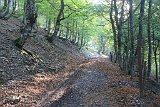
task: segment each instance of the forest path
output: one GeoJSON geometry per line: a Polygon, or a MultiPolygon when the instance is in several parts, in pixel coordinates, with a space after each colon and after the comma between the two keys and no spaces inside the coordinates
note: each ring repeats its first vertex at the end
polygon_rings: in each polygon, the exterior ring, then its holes
{"type": "Polygon", "coordinates": [[[83,70],[75,81],[73,82],[71,90],[69,91],[65,94],[58,100],[52,103],[50,107],[109,107],[109,105],[107,101],[108,98],[107,98],[106,94],[102,94],[106,91],[107,87],[107,75],[106,77],[105,73],[99,72],[97,71],[83,70]]]}
{"type": "Polygon", "coordinates": [[[81,71],[78,72],[78,74],[72,82],[71,87],[62,97],[52,103],[49,107],[110,107],[109,105],[107,92],[108,88],[108,85],[107,80],[108,82],[107,73],[105,72],[103,72],[98,69],[102,69],[97,65],[98,66],[93,65],[99,60],[103,60],[106,63],[108,63],[109,59],[108,58],[104,58],[98,59],[100,58],[96,58],[92,59],[89,59],[91,60],[87,62],[80,65],[82,67],[81,71]],[[88,65],[89,63],[89,67],[88,65]]]}

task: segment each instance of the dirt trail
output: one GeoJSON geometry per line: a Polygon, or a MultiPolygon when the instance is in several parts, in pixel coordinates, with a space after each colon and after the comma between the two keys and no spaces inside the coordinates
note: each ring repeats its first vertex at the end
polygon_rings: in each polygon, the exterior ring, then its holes
{"type": "MultiPolygon", "coordinates": [[[[108,58],[104,58],[98,57],[99,58],[90,59],[87,61],[85,61],[81,64],[79,66],[80,71],[78,73],[75,78],[70,78],[72,81],[67,91],[64,93],[57,99],[53,101],[50,100],[50,104],[48,105],[40,106],[43,107],[155,107],[150,103],[146,103],[147,100],[148,102],[148,99],[139,99],[138,95],[139,93],[139,89],[138,91],[137,85],[134,84],[137,82],[131,82],[130,80],[130,76],[123,74],[126,72],[121,71],[119,67],[115,64],[111,62],[110,63],[108,58]]],[[[48,102],[47,99],[45,103],[48,102]]]]}
{"type": "MultiPolygon", "coordinates": [[[[98,59],[100,58],[93,58],[95,59],[90,59],[89,61],[82,63],[79,67],[80,70],[74,79],[72,77],[71,79],[73,80],[69,90],[57,100],[51,103],[51,104],[49,107],[110,107],[110,105],[108,101],[108,93],[107,95],[108,86],[107,79],[108,81],[107,74],[107,73],[102,71],[102,69],[97,65],[101,63],[98,62],[103,60],[105,64],[109,63],[109,59],[104,58],[98,59]]],[[[45,106],[47,107],[49,106],[45,106]]]]}
{"type": "Polygon", "coordinates": [[[107,99],[108,99],[106,95],[103,95],[103,92],[105,92],[107,88],[107,81],[106,83],[107,76],[102,72],[86,70],[83,70],[77,79],[78,80],[75,80],[70,91],[64,95],[58,100],[52,103],[50,107],[109,107],[109,105],[107,99]]]}

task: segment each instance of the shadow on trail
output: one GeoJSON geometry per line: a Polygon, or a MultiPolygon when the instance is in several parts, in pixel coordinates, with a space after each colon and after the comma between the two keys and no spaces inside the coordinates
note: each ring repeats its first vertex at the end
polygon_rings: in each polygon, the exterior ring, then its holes
{"type": "Polygon", "coordinates": [[[58,100],[52,103],[49,107],[109,107],[109,105],[107,101],[107,96],[103,95],[103,93],[100,93],[107,89],[107,85],[106,81],[107,77],[105,73],[96,71],[84,70],[83,70],[78,78],[73,82],[71,90],[70,90],[65,94],[58,100]]]}

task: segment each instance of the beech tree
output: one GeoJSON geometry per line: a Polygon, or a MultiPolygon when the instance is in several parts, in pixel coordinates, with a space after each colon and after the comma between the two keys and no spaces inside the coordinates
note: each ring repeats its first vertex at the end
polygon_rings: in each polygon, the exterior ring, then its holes
{"type": "Polygon", "coordinates": [[[113,18],[113,0],[111,0],[110,14],[110,19],[112,27],[112,31],[114,36],[114,52],[115,56],[114,54],[115,60],[114,62],[117,62],[117,37],[115,25],[115,22],[113,18]]]}
{"type": "Polygon", "coordinates": [[[70,6],[64,3],[64,0],[60,0],[60,7],[58,15],[56,19],[55,26],[54,25],[54,30],[53,34],[49,37],[48,36],[48,41],[51,42],[52,42],[53,38],[56,37],[60,29],[61,21],[62,21],[68,18],[75,12],[77,11],[73,9],[70,7],[70,6]],[[72,11],[72,12],[66,16],[64,14],[64,8],[67,7],[72,11]]]}
{"type": "Polygon", "coordinates": [[[138,65],[139,79],[140,95],[140,97],[143,97],[143,93],[144,95],[143,90],[144,86],[143,81],[143,77],[142,64],[143,66],[142,61],[142,42],[143,28],[143,24],[144,10],[145,0],[141,0],[140,12],[139,21],[139,31],[137,44],[138,46],[137,50],[138,58],[138,64],[137,62],[138,65]]]}
{"type": "Polygon", "coordinates": [[[133,1],[131,0],[129,0],[129,8],[130,6],[129,11],[129,17],[130,21],[129,19],[130,29],[130,36],[131,40],[130,44],[131,48],[129,49],[131,49],[130,58],[130,72],[132,77],[133,77],[134,71],[133,66],[134,68],[134,36],[133,23],[133,10],[132,5],[133,7],[133,1]]]}
{"type": "Polygon", "coordinates": [[[17,4],[16,0],[4,0],[3,8],[0,10],[0,19],[8,20],[6,19],[8,19],[15,14],[15,11],[17,4]],[[12,4],[12,5],[11,6],[11,4],[12,4]]]}
{"type": "Polygon", "coordinates": [[[22,28],[21,37],[16,40],[15,39],[15,44],[18,48],[22,49],[23,46],[28,37],[29,37],[32,30],[34,24],[35,24],[37,16],[35,2],[35,0],[27,0],[26,2],[25,11],[24,9],[25,14],[24,18],[25,16],[25,22],[26,22],[24,26],[24,28],[22,28]]]}
{"type": "Polygon", "coordinates": [[[152,56],[152,46],[151,42],[152,38],[151,33],[151,22],[152,14],[151,16],[152,12],[152,0],[149,0],[149,4],[148,13],[148,25],[147,23],[148,27],[148,48],[149,46],[148,51],[148,70],[147,77],[150,78],[151,72],[152,56]]]}

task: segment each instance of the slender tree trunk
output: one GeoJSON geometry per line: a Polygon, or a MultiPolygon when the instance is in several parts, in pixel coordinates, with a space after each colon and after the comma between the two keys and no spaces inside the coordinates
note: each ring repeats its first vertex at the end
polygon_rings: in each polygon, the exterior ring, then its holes
{"type": "Polygon", "coordinates": [[[118,43],[117,47],[118,45],[117,50],[117,57],[116,55],[118,64],[120,62],[119,59],[119,54],[120,56],[119,51],[120,53],[119,48],[120,48],[119,43],[120,45],[119,34],[120,34],[119,31],[118,27],[119,23],[118,18],[118,12],[117,5],[116,4],[117,0],[114,0],[114,4],[115,18],[116,26],[118,30],[117,41],[118,39],[118,43]]]}
{"type": "Polygon", "coordinates": [[[149,0],[149,4],[148,13],[148,48],[149,46],[148,51],[148,67],[147,78],[149,79],[151,74],[151,70],[152,56],[152,48],[151,44],[152,46],[151,41],[151,21],[152,15],[151,17],[152,11],[151,13],[152,9],[152,0],[149,0]]]}
{"type": "Polygon", "coordinates": [[[4,0],[4,4],[3,9],[6,10],[8,4],[8,0],[4,0]]]}
{"type": "Polygon", "coordinates": [[[125,54],[125,71],[128,71],[128,38],[126,36],[125,40],[125,44],[124,48],[125,54]]]}
{"type": "Polygon", "coordinates": [[[26,24],[26,2],[24,2],[23,7],[24,10],[23,15],[23,24],[26,24]]]}
{"type": "Polygon", "coordinates": [[[157,48],[159,47],[155,46],[154,54],[155,64],[156,68],[155,66],[156,70],[156,82],[158,82],[159,78],[158,79],[159,75],[158,72],[158,68],[157,55],[157,48]]]}
{"type": "Polygon", "coordinates": [[[130,69],[130,64],[131,66],[130,62],[131,63],[129,54],[129,50],[132,50],[129,48],[132,48],[128,46],[130,46],[130,43],[127,41],[130,40],[130,21],[128,19],[128,34],[127,32],[128,36],[125,38],[127,38],[126,41],[126,46],[127,44],[126,48],[127,46],[126,52],[126,56],[128,57],[125,57],[129,60],[126,61],[126,71],[128,71],[128,74],[132,75],[131,74],[131,73],[129,69],[130,69]]]}
{"type": "Polygon", "coordinates": [[[158,42],[156,44],[155,34],[153,30],[153,46],[154,58],[156,71],[156,82],[158,82],[158,69],[157,56],[158,42]]]}
{"type": "Polygon", "coordinates": [[[75,44],[77,40],[78,30],[78,21],[77,22],[76,20],[75,25],[76,23],[75,28],[76,29],[75,34],[74,42],[75,44]]]}
{"type": "MultiPolygon", "coordinates": [[[[123,1],[121,9],[121,13],[118,26],[118,53],[119,55],[118,54],[119,57],[118,59],[119,61],[120,66],[122,62],[123,64],[122,60],[122,56],[121,54],[122,48],[121,50],[122,46],[122,35],[123,37],[122,25],[124,14],[124,6],[125,0],[123,0],[123,1]]],[[[121,65],[121,67],[122,67],[122,66],[121,65]]]]}
{"type": "Polygon", "coordinates": [[[4,18],[9,12],[9,4],[10,0],[4,0],[4,5],[1,11],[0,12],[0,19],[4,19],[4,18]]]}
{"type": "Polygon", "coordinates": [[[134,64],[134,39],[133,26],[133,8],[132,10],[133,5],[133,1],[131,0],[129,0],[129,7],[130,5],[129,13],[130,17],[129,15],[130,22],[129,20],[130,24],[130,31],[131,43],[130,41],[131,45],[130,43],[131,48],[130,59],[130,68],[131,78],[133,78],[134,72],[134,68],[133,70],[134,64]]]}
{"type": "Polygon", "coordinates": [[[120,65],[121,61],[121,50],[122,38],[123,34],[122,29],[122,24],[124,12],[124,4],[125,0],[123,0],[123,3],[121,8],[121,12],[120,19],[118,19],[118,14],[117,3],[116,5],[117,1],[118,0],[114,0],[114,5],[115,15],[115,19],[118,32],[118,38],[117,36],[118,42],[118,53],[117,51],[118,55],[118,62],[120,65]]]}
{"type": "Polygon", "coordinates": [[[64,38],[68,39],[69,35],[69,22],[67,20],[67,24],[66,33],[66,37],[64,38]]]}
{"type": "Polygon", "coordinates": [[[114,61],[116,64],[117,60],[117,55],[118,57],[117,52],[117,37],[116,30],[113,18],[113,0],[111,2],[110,15],[110,19],[112,27],[112,31],[114,36],[114,47],[115,61],[114,61]]]}
{"type": "Polygon", "coordinates": [[[145,80],[146,79],[147,69],[147,64],[146,66],[147,62],[148,61],[144,61],[143,66],[143,79],[145,80]]]}
{"type": "Polygon", "coordinates": [[[69,40],[72,41],[72,31],[73,30],[69,29],[69,40]]]}
{"type": "Polygon", "coordinates": [[[14,0],[15,1],[11,0],[8,0],[8,6],[4,17],[2,18],[5,20],[7,20],[15,14],[16,5],[16,1],[14,0]],[[12,12],[10,12],[10,8],[12,7],[12,12]]]}
{"type": "Polygon", "coordinates": [[[51,18],[49,16],[48,20],[47,29],[48,30],[47,33],[49,36],[51,29],[51,18]]]}
{"type": "Polygon", "coordinates": [[[159,42],[159,76],[160,74],[160,40],[159,42]]]}
{"type": "Polygon", "coordinates": [[[83,46],[84,40],[84,35],[81,36],[80,48],[80,50],[83,46]]]}
{"type": "Polygon", "coordinates": [[[71,42],[73,42],[74,44],[75,40],[75,20],[73,20],[72,27],[73,27],[72,30],[72,38],[71,42]]]}
{"type": "Polygon", "coordinates": [[[77,45],[79,45],[80,39],[80,29],[78,27],[78,36],[77,45]]]}
{"type": "Polygon", "coordinates": [[[61,0],[61,5],[60,10],[57,17],[54,31],[52,36],[47,39],[49,40],[47,41],[52,42],[53,38],[56,36],[57,36],[58,33],[60,28],[61,17],[62,17],[64,9],[64,0],[61,0]]]}
{"type": "Polygon", "coordinates": [[[140,93],[140,97],[143,97],[144,93],[144,87],[143,80],[143,76],[142,65],[143,67],[142,62],[142,42],[143,28],[143,24],[144,10],[145,0],[141,0],[140,12],[139,23],[139,29],[138,42],[137,40],[138,44],[137,42],[138,47],[137,51],[138,57],[138,65],[139,79],[139,85],[140,93]]]}

